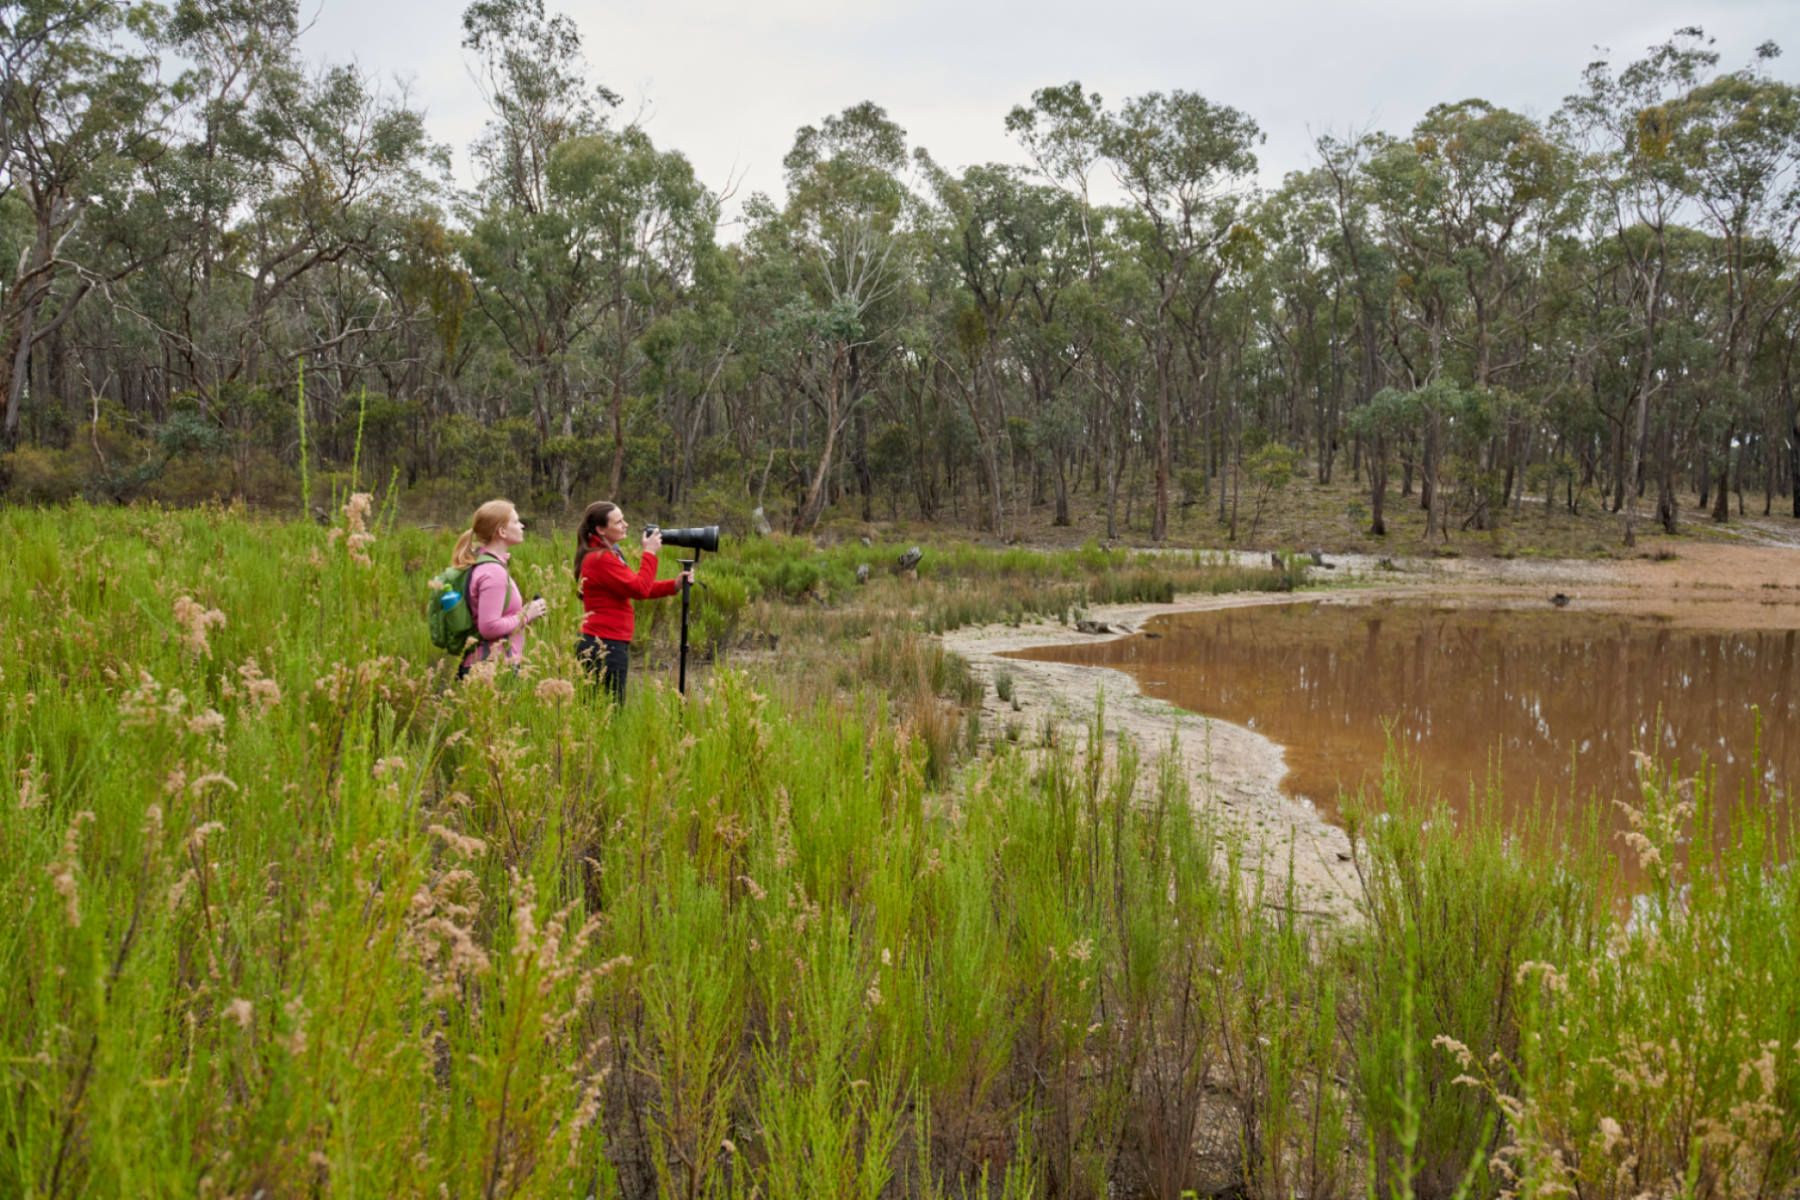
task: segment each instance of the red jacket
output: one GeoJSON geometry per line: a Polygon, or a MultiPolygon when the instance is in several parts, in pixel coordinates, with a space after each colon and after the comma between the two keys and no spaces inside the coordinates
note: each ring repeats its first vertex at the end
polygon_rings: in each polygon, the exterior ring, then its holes
{"type": "Polygon", "coordinates": [[[633,573],[616,550],[601,548],[589,551],[583,561],[579,589],[586,612],[580,632],[609,640],[631,641],[634,635],[634,613],[631,600],[664,597],[675,594],[680,586],[677,580],[656,580],[657,560],[655,555],[647,552],[642,554],[639,568],[633,573]]]}

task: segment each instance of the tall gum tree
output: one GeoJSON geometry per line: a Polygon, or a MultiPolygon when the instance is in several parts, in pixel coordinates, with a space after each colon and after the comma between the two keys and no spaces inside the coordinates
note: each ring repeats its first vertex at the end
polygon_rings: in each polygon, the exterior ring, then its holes
{"type": "Polygon", "coordinates": [[[1631,398],[1633,414],[1626,436],[1626,462],[1616,481],[1622,514],[1622,546],[1635,547],[1641,479],[1651,422],[1652,403],[1671,380],[1657,368],[1657,350],[1669,287],[1671,235],[1675,233],[1688,199],[1679,156],[1672,153],[1676,111],[1684,97],[1707,78],[1719,59],[1701,28],[1689,27],[1615,74],[1608,60],[1596,60],[1583,71],[1584,91],[1569,97],[1555,119],[1585,155],[1584,169],[1594,187],[1593,235],[1613,241],[1632,278],[1631,300],[1637,336],[1631,398]]]}
{"type": "MultiPolygon", "coordinates": [[[[1713,78],[1692,89],[1673,109],[1673,153],[1678,156],[1701,223],[1716,239],[1724,288],[1709,341],[1717,351],[1710,373],[1721,391],[1730,395],[1738,412],[1725,422],[1720,447],[1720,503],[1714,510],[1715,520],[1727,518],[1725,476],[1736,431],[1752,419],[1746,405],[1752,364],[1772,325],[1800,293],[1800,278],[1783,274],[1800,242],[1800,88],[1768,77],[1766,65],[1779,55],[1779,47],[1765,42],[1752,66],[1713,78]]],[[[1800,449],[1800,422],[1792,410],[1783,414],[1790,439],[1800,449]]]]}
{"type": "MultiPolygon", "coordinates": [[[[958,305],[972,316],[958,318],[956,343],[968,369],[959,373],[954,358],[944,364],[965,400],[977,432],[990,493],[988,524],[997,532],[1004,524],[999,458],[1009,427],[1005,394],[1022,381],[1029,385],[1033,412],[1048,414],[1059,381],[1066,375],[1067,334],[1056,318],[1061,294],[1080,274],[1071,231],[1076,216],[1072,201],[1056,188],[1034,183],[1015,167],[990,164],[966,169],[959,178],[934,168],[928,175],[941,208],[932,230],[933,252],[953,269],[967,303],[958,305]]],[[[1068,524],[1064,467],[1066,441],[1053,438],[1058,494],[1057,521],[1068,524]]]]}
{"type": "Polygon", "coordinates": [[[1179,89],[1167,94],[1155,92],[1127,100],[1105,123],[1100,146],[1147,232],[1139,241],[1144,268],[1156,291],[1149,336],[1155,379],[1155,488],[1150,536],[1162,541],[1167,531],[1171,466],[1171,394],[1178,304],[1186,303],[1197,309],[1209,304],[1228,267],[1226,248],[1237,227],[1238,190],[1257,168],[1253,148],[1265,138],[1248,115],[1179,89]]]}
{"type": "Polygon", "coordinates": [[[21,203],[30,217],[29,243],[0,298],[0,450],[16,444],[31,351],[69,320],[93,283],[84,276],[47,318],[43,309],[60,277],[78,274],[80,266],[65,253],[92,202],[114,176],[129,177],[154,150],[163,92],[155,77],[155,59],[134,47],[156,40],[158,11],[149,5],[120,4],[109,0],[14,0],[0,5],[5,47],[0,53],[0,197],[21,203]]]}
{"type": "MultiPolygon", "coordinates": [[[[1103,97],[1076,81],[1034,90],[1031,106],[1015,105],[1004,122],[1007,130],[1028,154],[1037,173],[1073,207],[1076,224],[1071,248],[1084,287],[1067,280],[1061,317],[1049,318],[1055,310],[1040,302],[1041,332],[1050,336],[1041,348],[1054,350],[1066,376],[1072,372],[1092,381],[1093,402],[1089,441],[1107,444],[1105,455],[1096,444],[1096,464],[1103,456],[1108,463],[1107,539],[1115,537],[1116,467],[1119,455],[1110,448],[1126,439],[1111,418],[1117,379],[1106,355],[1095,351],[1116,344],[1116,338],[1083,339],[1077,331],[1103,329],[1094,305],[1103,287],[1103,247],[1109,217],[1093,200],[1094,175],[1103,167],[1107,115],[1103,97]],[[1071,320],[1071,309],[1087,319],[1071,320]]],[[[1066,401],[1052,408],[1057,431],[1051,444],[1065,443],[1079,419],[1066,401]]],[[[1057,463],[1058,523],[1067,524],[1067,490],[1060,456],[1057,463]]]]}
{"type": "Polygon", "coordinates": [[[552,454],[551,438],[571,439],[575,415],[569,356],[578,339],[588,336],[599,318],[605,279],[588,204],[594,171],[572,169],[570,160],[591,165],[592,152],[564,148],[608,132],[594,104],[617,105],[617,94],[588,82],[578,29],[566,14],[549,14],[541,0],[478,0],[463,11],[464,47],[476,56],[472,69],[492,116],[471,152],[482,173],[475,194],[465,199],[465,259],[475,284],[475,306],[500,337],[529,380],[540,451],[555,460],[557,486],[566,506],[570,501],[572,470],[567,440],[552,454]]]}
{"type": "Polygon", "coordinates": [[[827,507],[840,436],[868,387],[868,361],[892,327],[893,319],[882,311],[900,290],[912,257],[907,218],[917,203],[900,175],[907,167],[906,134],[881,107],[866,101],[799,131],[784,161],[789,201],[780,219],[806,291],[805,312],[795,308],[788,315],[798,337],[812,347],[811,393],[823,424],[819,457],[792,527],[795,533],[810,531],[827,507]]]}

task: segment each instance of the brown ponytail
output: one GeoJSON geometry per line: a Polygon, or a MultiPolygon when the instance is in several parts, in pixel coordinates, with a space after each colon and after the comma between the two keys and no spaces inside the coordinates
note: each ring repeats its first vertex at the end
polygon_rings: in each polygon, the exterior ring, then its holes
{"type": "Polygon", "coordinates": [[[586,556],[596,548],[589,544],[594,535],[608,524],[611,516],[618,506],[611,502],[599,501],[588,505],[576,534],[573,572],[578,584],[581,578],[582,567],[586,556]]]}
{"type": "Polygon", "coordinates": [[[460,535],[453,553],[452,566],[460,570],[472,566],[481,547],[494,540],[500,531],[516,514],[515,505],[504,499],[495,499],[482,504],[472,517],[471,528],[460,535]]]}

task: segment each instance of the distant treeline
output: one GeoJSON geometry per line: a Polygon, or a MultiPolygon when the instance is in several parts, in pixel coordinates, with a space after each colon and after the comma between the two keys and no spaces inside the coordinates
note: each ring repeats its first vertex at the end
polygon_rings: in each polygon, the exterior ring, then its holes
{"type": "Polygon", "coordinates": [[[1376,533],[1390,478],[1426,508],[1428,539],[1450,527],[1489,528],[1523,500],[1578,509],[1584,496],[1617,512],[1627,545],[1642,519],[1673,529],[1694,497],[1718,521],[1748,492],[1800,501],[1795,375],[1800,285],[1800,89],[1773,76],[1777,46],[1728,72],[1700,29],[1684,29],[1631,64],[1592,63],[1562,107],[1541,121],[1476,99],[1436,106],[1407,134],[1345,129],[1317,138],[1312,165],[1268,191],[1253,185],[1260,131],[1252,116],[1190,91],[1155,91],[1109,103],[1076,83],[1043,88],[1003,117],[1029,165],[940,166],[873,102],[798,129],[785,166],[786,197],[747,196],[741,223],[721,225],[727,195],[612,111],[619,97],[589,78],[574,23],[535,0],[477,0],[463,13],[464,44],[492,118],[473,150],[477,186],[459,191],[413,102],[351,66],[308,66],[291,0],[187,0],[164,9],[88,0],[0,1],[7,37],[0,86],[0,485],[16,500],[244,497],[293,504],[303,475],[337,466],[404,487],[497,488],[543,509],[603,495],[681,505],[761,505],[796,531],[832,516],[960,518],[1005,531],[1035,508],[1066,524],[1075,493],[1117,533],[1133,495],[1140,531],[1161,540],[1176,505],[1227,507],[1241,471],[1304,459],[1323,483],[1347,471],[1367,486],[1376,533]]]}

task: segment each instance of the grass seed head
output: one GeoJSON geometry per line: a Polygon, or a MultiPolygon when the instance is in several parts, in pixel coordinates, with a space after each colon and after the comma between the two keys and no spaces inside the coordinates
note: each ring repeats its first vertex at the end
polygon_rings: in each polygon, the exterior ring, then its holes
{"type": "Polygon", "coordinates": [[[25,766],[18,771],[19,783],[19,809],[24,810],[34,809],[41,803],[44,794],[41,774],[36,769],[36,756],[28,753],[25,757],[25,766]]]}
{"type": "Polygon", "coordinates": [[[60,859],[45,866],[45,870],[52,878],[54,890],[64,899],[67,922],[72,929],[80,926],[79,889],[75,873],[78,862],[78,845],[81,826],[96,819],[92,811],[82,811],[77,813],[65,833],[60,859]]]}
{"type": "Polygon", "coordinates": [[[224,626],[227,619],[222,611],[215,609],[207,609],[187,595],[182,595],[175,600],[173,608],[175,620],[182,628],[181,643],[185,651],[196,657],[211,657],[207,631],[214,626],[224,626]]]}
{"type": "Polygon", "coordinates": [[[575,690],[573,684],[567,680],[556,678],[546,678],[538,683],[535,690],[538,699],[547,703],[563,703],[573,698],[575,690]]]}

